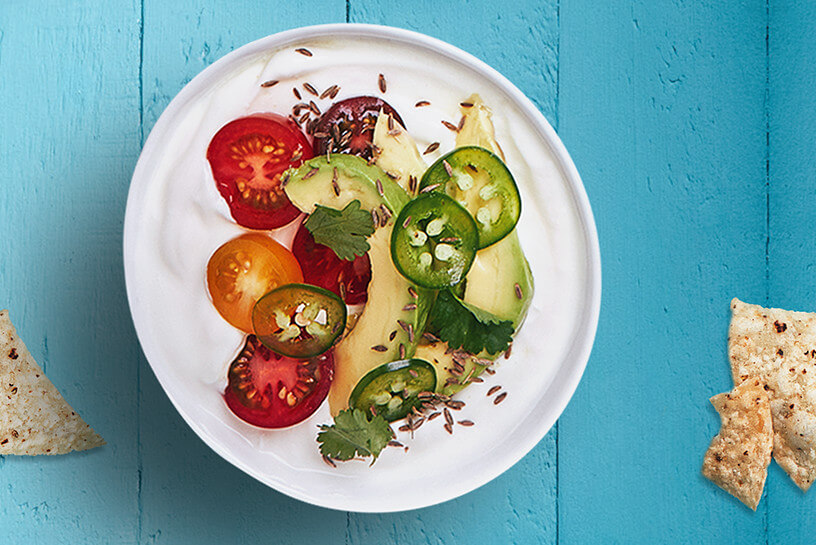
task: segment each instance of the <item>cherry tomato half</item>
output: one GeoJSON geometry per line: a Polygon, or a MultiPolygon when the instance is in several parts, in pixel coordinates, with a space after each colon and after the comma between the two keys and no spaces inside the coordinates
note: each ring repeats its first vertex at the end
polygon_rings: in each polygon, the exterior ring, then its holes
{"type": "Polygon", "coordinates": [[[278,286],[289,283],[302,281],[303,277],[299,264],[292,253],[279,243],[267,236],[257,233],[251,233],[232,239],[217,249],[210,259],[207,266],[207,285],[215,308],[225,320],[242,331],[249,333],[253,331],[251,316],[254,305],[262,296],[278,286]]]}
{"type": "Polygon", "coordinates": [[[227,405],[234,414],[250,424],[265,428],[281,428],[290,426],[302,421],[315,412],[327,396],[333,376],[334,362],[332,351],[308,360],[298,360],[276,354],[261,344],[255,335],[249,335],[241,352],[231,364],[228,373],[228,384],[224,395],[227,405]]]}
{"type": "Polygon", "coordinates": [[[350,261],[340,259],[330,247],[315,242],[314,238],[308,229],[302,225],[294,237],[292,251],[304,271],[304,282],[321,287],[338,295],[349,305],[365,303],[367,299],[367,289],[371,276],[371,267],[369,258],[367,253],[350,261]]]}
{"type": "Polygon", "coordinates": [[[371,145],[375,126],[380,110],[391,115],[400,125],[404,126],[401,118],[394,108],[380,98],[369,96],[359,96],[346,99],[333,104],[319,119],[314,131],[314,150],[316,155],[322,155],[328,153],[346,153],[360,156],[369,160],[372,156],[372,149],[371,145]]]}
{"type": "Polygon", "coordinates": [[[250,229],[274,229],[287,224],[299,215],[299,211],[289,200],[281,186],[281,176],[287,169],[300,166],[303,161],[312,157],[312,149],[306,137],[292,120],[276,114],[264,113],[241,118],[229,122],[216,133],[209,145],[207,155],[218,190],[229,206],[231,214],[237,223],[250,229]]]}

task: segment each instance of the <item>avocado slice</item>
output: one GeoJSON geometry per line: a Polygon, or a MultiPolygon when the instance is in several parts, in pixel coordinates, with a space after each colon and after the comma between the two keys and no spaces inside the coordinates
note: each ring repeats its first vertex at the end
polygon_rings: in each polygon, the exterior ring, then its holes
{"type": "MultiPolygon", "coordinates": [[[[531,303],[534,287],[531,270],[520,245],[516,229],[496,243],[478,252],[464,282],[464,293],[460,295],[465,302],[493,314],[502,320],[510,320],[516,332],[524,319],[531,303]]],[[[449,395],[457,392],[469,384],[469,378],[479,376],[486,366],[476,364],[471,357],[459,360],[465,371],[459,374],[454,372],[454,353],[449,352],[447,342],[423,343],[418,347],[415,356],[431,362],[437,370],[437,391],[449,395]]],[[[461,103],[461,112],[464,118],[462,128],[456,135],[456,147],[479,146],[491,151],[504,160],[504,155],[495,137],[490,111],[477,93],[461,103]]],[[[498,356],[485,353],[477,355],[477,359],[495,361],[498,356]]]]}
{"type": "Polygon", "coordinates": [[[291,173],[285,190],[290,199],[301,211],[312,212],[317,204],[341,210],[354,199],[360,200],[362,208],[370,210],[388,208],[392,216],[368,238],[371,270],[367,302],[354,327],[334,348],[335,374],[328,398],[332,416],[348,407],[349,396],[357,383],[366,373],[384,363],[412,357],[424,326],[432,300],[432,293],[415,286],[396,271],[391,258],[390,241],[394,220],[402,207],[409,199],[405,191],[385,175],[382,169],[367,164],[365,160],[355,156],[335,154],[328,158],[324,156],[310,160],[291,173]]]}
{"type": "Polygon", "coordinates": [[[392,117],[390,114],[380,113],[376,123],[373,138],[373,144],[377,147],[376,164],[384,170],[395,175],[396,180],[410,195],[417,187],[409,188],[409,180],[412,175],[417,181],[421,179],[427,167],[412,136],[395,120],[389,121],[392,117]]]}

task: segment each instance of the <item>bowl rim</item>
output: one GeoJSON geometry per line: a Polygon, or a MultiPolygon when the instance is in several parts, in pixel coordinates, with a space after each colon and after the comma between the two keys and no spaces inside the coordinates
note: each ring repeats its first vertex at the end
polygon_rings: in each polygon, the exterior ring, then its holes
{"type": "Polygon", "coordinates": [[[530,99],[502,74],[472,54],[439,39],[414,31],[390,26],[356,23],[333,23],[301,27],[283,31],[252,41],[228,53],[197,74],[172,100],[156,122],[142,148],[129,186],[123,233],[123,255],[126,289],[130,312],[138,338],[146,359],[168,398],[189,427],[218,455],[255,479],[288,496],[321,507],[344,511],[383,513],[418,509],[455,499],[488,483],[512,467],[541,441],[560,417],[578,386],[587,364],[597,330],[601,299],[601,261],[598,235],[588,197],[576,167],[556,132],[530,99]],[[224,69],[241,58],[296,42],[326,37],[369,38],[387,39],[425,48],[449,58],[479,73],[505,93],[546,137],[546,143],[565,179],[580,224],[586,250],[585,304],[577,320],[571,344],[548,388],[550,410],[532,429],[528,429],[511,452],[507,452],[490,467],[464,484],[439,490],[435,486],[421,502],[406,502],[397,496],[390,505],[366,503],[350,504],[345,497],[339,501],[331,496],[317,498],[294,487],[269,482],[258,472],[220,447],[216,441],[184,411],[168,387],[168,377],[161,367],[153,364],[150,356],[152,349],[143,342],[147,328],[146,319],[135,311],[135,288],[130,255],[134,242],[135,216],[133,203],[144,189],[136,181],[143,178],[156,147],[170,128],[177,113],[197,93],[220,75],[224,69]]]}

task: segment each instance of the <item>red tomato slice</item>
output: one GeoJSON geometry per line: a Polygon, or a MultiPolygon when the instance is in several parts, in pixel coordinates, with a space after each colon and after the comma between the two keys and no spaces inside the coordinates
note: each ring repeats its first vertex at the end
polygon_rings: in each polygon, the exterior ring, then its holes
{"type": "Polygon", "coordinates": [[[367,289],[371,276],[371,268],[368,253],[356,258],[352,261],[340,260],[332,249],[327,246],[316,243],[312,235],[307,228],[301,225],[295,236],[292,247],[292,252],[300,264],[303,271],[305,283],[321,287],[338,295],[346,304],[351,305],[365,303],[367,299],[367,289]]]}
{"type": "Polygon", "coordinates": [[[401,118],[394,108],[380,98],[368,96],[359,96],[343,100],[332,105],[319,119],[314,130],[314,150],[316,155],[322,155],[328,153],[346,153],[360,156],[368,160],[372,157],[372,150],[371,146],[375,126],[380,110],[391,115],[399,124],[404,126],[401,118]]]}
{"type": "Polygon", "coordinates": [[[242,351],[230,366],[228,373],[229,382],[224,395],[227,405],[234,414],[250,424],[265,428],[281,428],[293,425],[304,420],[316,411],[327,396],[333,378],[334,362],[332,350],[308,360],[299,360],[276,354],[261,344],[256,335],[249,335],[242,351]]]}
{"type": "Polygon", "coordinates": [[[207,155],[218,190],[229,206],[231,214],[237,223],[250,229],[273,229],[286,225],[299,215],[298,209],[290,202],[281,185],[281,176],[287,169],[298,166],[313,156],[311,146],[306,137],[292,120],[276,114],[264,113],[236,119],[223,126],[212,139],[208,148],[207,155]]]}

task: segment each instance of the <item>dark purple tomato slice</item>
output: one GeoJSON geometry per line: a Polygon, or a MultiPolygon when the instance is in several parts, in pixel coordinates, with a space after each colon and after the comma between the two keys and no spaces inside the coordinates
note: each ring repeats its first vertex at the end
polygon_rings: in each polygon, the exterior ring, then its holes
{"type": "Polygon", "coordinates": [[[292,251],[301,267],[304,275],[304,282],[321,287],[338,295],[349,305],[365,303],[367,299],[367,289],[371,276],[371,267],[368,253],[358,257],[351,261],[339,259],[335,252],[327,246],[316,243],[308,229],[301,225],[294,239],[292,251]]]}
{"type": "Polygon", "coordinates": [[[265,428],[284,428],[303,421],[316,411],[327,396],[333,378],[334,366],[333,352],[329,351],[319,356],[305,360],[294,359],[274,353],[263,345],[255,335],[249,335],[241,352],[231,364],[228,373],[228,385],[224,395],[227,405],[234,414],[250,424],[265,428]]]}
{"type": "Polygon", "coordinates": [[[404,126],[401,118],[394,108],[380,98],[369,96],[360,96],[346,99],[332,105],[319,119],[314,130],[314,149],[315,155],[323,155],[327,153],[345,153],[359,156],[369,160],[372,156],[372,142],[374,130],[380,110],[391,115],[399,124],[404,126]]]}

